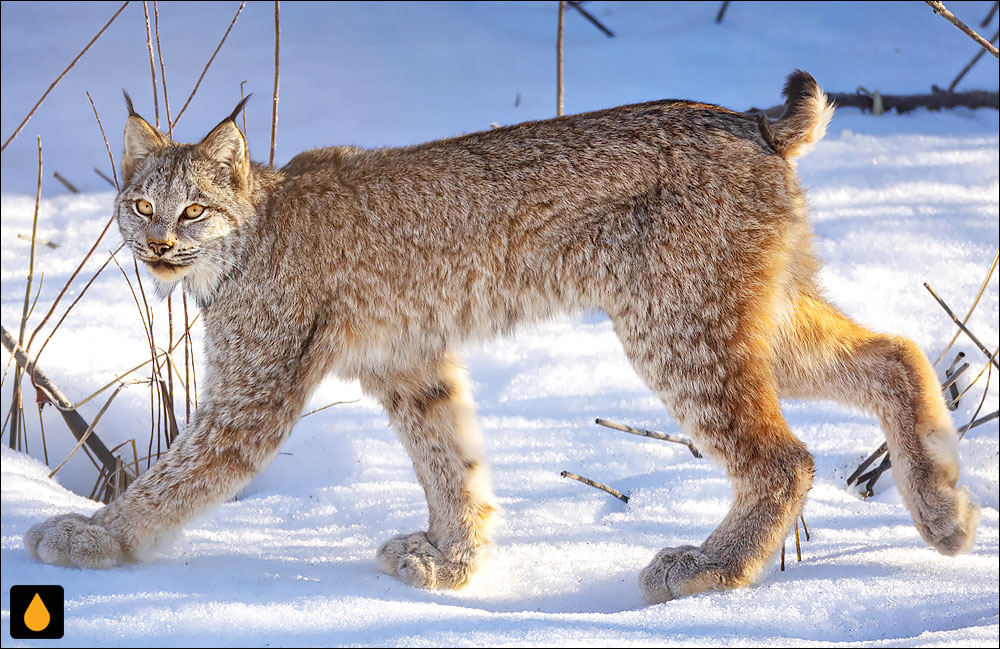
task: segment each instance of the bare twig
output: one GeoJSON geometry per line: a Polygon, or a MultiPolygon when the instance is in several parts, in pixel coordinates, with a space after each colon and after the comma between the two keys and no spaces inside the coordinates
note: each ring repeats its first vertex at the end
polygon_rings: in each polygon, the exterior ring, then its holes
{"type": "Polygon", "coordinates": [[[54,172],[53,177],[61,183],[69,191],[74,194],[79,194],[80,190],[58,172],[54,172]]]}
{"type": "Polygon", "coordinates": [[[101,29],[87,44],[62,72],[49,86],[27,115],[0,147],[0,151],[3,151],[7,146],[18,134],[27,123],[44,100],[55,87],[114,21],[130,2],[126,1],[121,6],[101,29]]]}
{"type": "Polygon", "coordinates": [[[168,135],[172,140],[172,135],[173,129],[171,121],[170,109],[167,91],[167,85],[165,77],[165,65],[162,54],[158,21],[158,3],[154,0],[153,4],[154,10],[154,27],[157,53],[160,69],[160,78],[164,99],[165,119],[168,129],[168,135]]]}
{"type": "Polygon", "coordinates": [[[990,370],[987,374],[987,379],[986,384],[983,389],[983,395],[981,400],[970,421],[960,432],[958,438],[962,439],[968,430],[975,426],[990,420],[990,416],[984,417],[984,422],[978,422],[977,418],[984,404],[989,388],[991,379],[991,366],[987,366],[990,370]]]}
{"type": "Polygon", "coordinates": [[[556,52],[557,56],[557,116],[561,116],[563,112],[564,101],[563,62],[564,17],[566,4],[565,0],[560,0],[558,11],[558,20],[556,52]]]}
{"type": "MultiPolygon", "coordinates": [[[[946,91],[952,92],[957,85],[968,72],[982,57],[985,53],[985,50],[980,49],[958,74],[948,87],[946,91]]],[[[990,38],[990,43],[996,43],[1000,34],[1000,29],[990,38]]]]}
{"type": "Polygon", "coordinates": [[[629,497],[614,489],[606,485],[567,471],[562,471],[560,475],[563,477],[573,479],[606,492],[627,504],[629,500],[629,497]]]}
{"type": "Polygon", "coordinates": [[[730,0],[725,0],[721,5],[719,10],[715,19],[715,23],[718,24],[722,22],[725,13],[730,3],[730,0]]]}
{"type": "Polygon", "coordinates": [[[995,355],[991,355],[989,351],[967,327],[963,322],[959,321],[947,304],[935,293],[928,283],[924,283],[924,286],[949,316],[983,353],[989,358],[993,365],[1000,369],[1000,364],[998,364],[995,355]]]}
{"type": "Polygon", "coordinates": [[[276,143],[276,130],[278,115],[279,85],[280,61],[279,57],[280,47],[280,28],[279,17],[280,3],[275,0],[274,5],[274,77],[272,105],[271,135],[269,157],[269,165],[273,165],[276,143]]]}
{"type": "Polygon", "coordinates": [[[180,110],[170,125],[171,131],[175,128],[179,120],[195,95],[205,75],[224,43],[236,21],[246,4],[245,0],[243,0],[215,50],[206,64],[194,87],[180,110]]]}
{"type": "Polygon", "coordinates": [[[103,172],[98,169],[99,168],[94,167],[93,169],[96,174],[106,181],[109,185],[117,190],[118,189],[113,179],[109,177],[103,172]]]}
{"type": "Polygon", "coordinates": [[[609,38],[612,38],[616,35],[591,14],[582,7],[582,2],[579,0],[569,0],[568,5],[576,10],[586,19],[601,31],[609,38]]]}
{"type": "Polygon", "coordinates": [[[1000,54],[995,46],[991,44],[980,35],[956,17],[945,7],[943,3],[937,0],[925,0],[926,3],[937,13],[957,27],[982,46],[987,51],[1000,60],[1000,54]]]}
{"type": "Polygon", "coordinates": [[[359,399],[344,401],[336,401],[306,413],[300,416],[300,420],[301,419],[334,406],[344,404],[357,403],[359,399]]]}
{"type": "Polygon", "coordinates": [[[861,463],[846,481],[848,486],[849,486],[860,478],[868,467],[877,459],[888,450],[887,443],[883,442],[880,446],[861,463]]]}
{"type": "MultiPolygon", "coordinates": [[[[246,108],[244,104],[242,111],[242,115],[243,129],[244,137],[247,133],[246,114],[246,108]]],[[[248,80],[245,80],[240,83],[241,101],[246,98],[245,97],[244,87],[248,80]]]]}
{"type": "MultiPolygon", "coordinates": [[[[957,404],[958,400],[965,395],[968,391],[974,387],[985,371],[991,368],[990,362],[988,362],[987,362],[979,373],[959,395],[955,398],[954,403],[957,404]]],[[[990,357],[990,361],[992,361],[997,358],[998,352],[1000,352],[1000,348],[997,348],[990,357]]],[[[953,404],[949,404],[950,407],[953,404]]]]}
{"type": "Polygon", "coordinates": [[[50,241],[42,239],[36,238],[33,239],[31,236],[22,233],[18,233],[17,236],[18,238],[23,240],[30,241],[34,240],[35,243],[39,245],[43,245],[53,249],[56,249],[60,247],[60,244],[50,241]]]}
{"type": "Polygon", "coordinates": [[[996,0],[992,5],[988,13],[985,18],[981,21],[980,26],[984,28],[988,26],[1000,5],[1000,0],[996,0]]]}
{"type": "MultiPolygon", "coordinates": [[[[47,477],[51,478],[56,474],[84,443],[88,441],[93,432],[94,428],[103,416],[109,407],[111,403],[125,385],[125,383],[116,389],[102,407],[93,421],[78,439],[77,443],[67,456],[47,477]]],[[[117,458],[110,467],[116,470],[118,463],[117,458]]]]}
{"type": "MultiPolygon", "coordinates": [[[[994,256],[990,267],[979,290],[962,323],[967,324],[971,316],[990,281],[1000,259],[1000,248],[994,256]]],[[[932,365],[936,366],[954,344],[962,331],[958,329],[949,343],[932,365]]]]}
{"type": "Polygon", "coordinates": [[[701,458],[702,455],[692,441],[684,437],[680,436],[642,429],[638,429],[630,426],[609,420],[598,418],[594,422],[606,427],[636,435],[643,436],[655,439],[677,443],[687,446],[693,455],[697,458],[701,458]]]}
{"type": "Polygon", "coordinates": [[[151,26],[147,0],[143,0],[142,4],[144,12],[147,46],[150,65],[155,121],[155,125],[158,130],[160,126],[160,121],[158,99],[154,56],[152,42],[151,26]]]}
{"type": "Polygon", "coordinates": [[[120,189],[113,156],[95,104],[88,91],[86,95],[91,104],[93,112],[103,139],[109,158],[110,168],[111,168],[114,179],[113,183],[116,189],[120,189]]]}

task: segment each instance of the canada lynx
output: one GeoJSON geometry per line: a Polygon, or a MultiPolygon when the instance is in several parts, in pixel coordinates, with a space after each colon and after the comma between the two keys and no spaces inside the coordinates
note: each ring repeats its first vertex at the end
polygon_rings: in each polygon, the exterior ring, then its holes
{"type": "Polygon", "coordinates": [[[695,102],[666,100],[502,128],[402,149],[367,150],[339,147],[306,151],[280,170],[252,163],[233,112],[197,144],[175,144],[129,108],[122,164],[124,185],[114,204],[122,237],[167,294],[180,281],[202,308],[206,334],[207,390],[191,427],[156,465],[92,518],[69,514],[33,526],[25,538],[26,549],[46,563],[100,569],[143,558],[194,515],[234,494],[274,457],[317,383],[328,373],[359,381],[366,393],[379,400],[412,460],[429,505],[428,530],[389,539],[376,554],[380,569],[412,585],[443,588],[459,587],[474,573],[489,543],[493,500],[465,374],[451,350],[464,341],[508,334],[519,324],[569,310],[599,309],[607,313],[635,370],[703,451],[725,467],[735,493],[730,511],[702,545],[661,549],[639,576],[640,587],[649,601],[750,584],[779,546],[802,507],[813,478],[813,460],[781,415],[778,396],[834,398],[874,413],[884,429],[900,491],[923,539],[946,555],[970,548],[980,512],[958,480],[956,438],[934,372],[921,351],[908,339],[869,332],[842,315],[817,290],[806,203],[792,161],[821,138],[834,110],[811,76],[798,71],[787,79],[785,115],[778,120],[695,102]]]}

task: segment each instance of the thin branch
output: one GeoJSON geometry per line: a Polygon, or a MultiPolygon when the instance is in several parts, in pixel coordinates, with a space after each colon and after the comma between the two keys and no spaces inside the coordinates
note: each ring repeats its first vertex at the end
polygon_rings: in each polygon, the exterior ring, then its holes
{"type": "MultiPolygon", "coordinates": [[[[1000,248],[995,254],[989,270],[976,296],[965,317],[962,321],[963,324],[967,324],[980,299],[989,283],[1000,259],[1000,248]]],[[[953,346],[962,330],[957,330],[949,343],[936,360],[931,364],[935,367],[938,363],[953,346]]]]}
{"type": "Polygon", "coordinates": [[[156,77],[154,55],[153,51],[150,18],[148,10],[148,4],[146,0],[143,0],[143,6],[148,54],[149,58],[151,75],[155,121],[155,127],[159,130],[160,124],[159,108],[158,101],[156,77]]]}
{"type": "Polygon", "coordinates": [[[78,188],[73,185],[73,184],[60,174],[57,172],[53,172],[53,177],[66,187],[68,191],[74,194],[79,194],[80,192],[78,188]]]}
{"type": "MultiPolygon", "coordinates": [[[[961,440],[970,428],[983,422],[978,422],[977,418],[985,402],[990,385],[992,372],[991,370],[991,366],[987,366],[990,370],[987,374],[987,379],[986,384],[983,389],[983,393],[982,398],[971,418],[969,423],[960,431],[959,440],[961,440]]],[[[990,416],[984,418],[987,422],[990,416]]]]}
{"type": "Polygon", "coordinates": [[[110,166],[114,177],[114,183],[115,188],[120,190],[120,186],[118,180],[113,155],[95,105],[88,91],[86,95],[91,104],[99,129],[109,157],[110,166]]]}
{"type": "Polygon", "coordinates": [[[335,406],[344,404],[357,403],[361,399],[354,399],[356,400],[342,401],[336,401],[306,413],[300,416],[300,419],[307,417],[311,415],[329,408],[335,406]]]}
{"type": "Polygon", "coordinates": [[[280,39],[280,28],[279,17],[280,3],[275,0],[274,5],[274,76],[272,106],[271,135],[269,157],[269,165],[273,166],[276,143],[276,129],[278,117],[279,85],[280,59],[279,61],[280,39]]]}
{"type": "Polygon", "coordinates": [[[629,497],[614,489],[608,486],[603,484],[567,471],[562,471],[560,475],[566,478],[570,478],[578,481],[606,492],[627,504],[629,500],[629,497]]]}
{"type": "Polygon", "coordinates": [[[154,10],[154,27],[157,53],[160,69],[160,79],[163,92],[166,123],[168,127],[168,136],[172,139],[173,128],[171,122],[170,109],[165,76],[165,64],[162,54],[159,30],[158,15],[158,3],[154,0],[153,4],[154,10]]]}
{"type": "Polygon", "coordinates": [[[566,3],[565,0],[560,0],[559,4],[556,52],[557,56],[557,117],[563,114],[564,101],[563,60],[564,20],[566,3]]]}
{"type": "Polygon", "coordinates": [[[93,167],[94,172],[107,182],[110,186],[117,189],[116,181],[109,177],[103,172],[98,169],[99,168],[93,167]]]}
{"type": "Polygon", "coordinates": [[[190,94],[175,118],[173,120],[170,127],[172,131],[195,95],[205,75],[224,43],[236,21],[245,6],[247,1],[243,0],[215,50],[210,58],[204,67],[202,72],[190,94]]]}
{"type": "MultiPolygon", "coordinates": [[[[53,249],[58,249],[60,246],[60,244],[47,240],[38,238],[35,238],[34,240],[36,244],[46,246],[53,249]]],[[[32,241],[32,237],[28,235],[22,233],[18,233],[17,236],[20,239],[28,241],[32,241]]]]}
{"type": "Polygon", "coordinates": [[[609,38],[613,38],[615,34],[592,15],[582,7],[582,2],[578,0],[569,0],[568,5],[575,9],[586,19],[601,31],[609,38]]]}
{"type": "Polygon", "coordinates": [[[933,290],[928,283],[924,283],[924,287],[929,291],[934,298],[957,325],[990,360],[993,365],[1000,369],[1000,364],[998,364],[995,355],[991,355],[987,348],[981,343],[975,335],[971,333],[964,323],[960,322],[948,306],[933,290]]]}
{"type": "Polygon", "coordinates": [[[730,3],[730,0],[725,0],[722,4],[717,14],[715,19],[715,23],[717,24],[721,23],[724,17],[726,11],[730,3]]]}
{"type": "Polygon", "coordinates": [[[2,152],[7,146],[18,134],[27,123],[41,104],[49,94],[70,70],[114,21],[130,2],[126,1],[121,6],[101,29],[80,52],[51,84],[10,136],[6,140],[0,148],[2,152]]]}
{"type": "MultiPolygon", "coordinates": [[[[982,57],[986,52],[981,48],[963,68],[947,88],[947,92],[952,92],[957,85],[968,72],[982,57]]],[[[990,43],[996,43],[1000,34],[1000,30],[997,30],[990,40],[990,43]]]]}
{"type": "Polygon", "coordinates": [[[1000,0],[996,0],[992,5],[988,13],[985,18],[981,21],[980,26],[984,28],[988,26],[1000,6],[1000,0]]]}
{"type": "Polygon", "coordinates": [[[630,426],[609,420],[598,418],[594,422],[606,427],[636,435],[643,436],[655,439],[677,443],[687,446],[693,455],[697,458],[703,457],[700,452],[691,440],[680,436],[642,429],[638,429],[630,426]]]}
{"type": "Polygon", "coordinates": [[[1000,60],[1000,54],[995,46],[988,42],[980,35],[956,17],[945,7],[943,3],[937,0],[924,0],[933,9],[936,14],[940,15],[957,27],[982,46],[987,51],[1000,60]]]}

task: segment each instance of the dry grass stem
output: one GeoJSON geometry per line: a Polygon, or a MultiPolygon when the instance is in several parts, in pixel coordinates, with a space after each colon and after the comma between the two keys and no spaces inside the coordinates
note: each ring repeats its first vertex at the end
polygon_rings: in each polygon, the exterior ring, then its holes
{"type": "Polygon", "coordinates": [[[112,178],[108,177],[105,173],[99,170],[98,168],[94,167],[93,169],[95,173],[103,179],[113,188],[117,189],[115,182],[112,178]]]}
{"type": "Polygon", "coordinates": [[[564,28],[564,21],[566,4],[565,0],[559,0],[558,19],[556,52],[557,56],[557,116],[563,115],[564,97],[563,72],[563,50],[564,28]]]}
{"type": "Polygon", "coordinates": [[[165,77],[165,65],[162,54],[158,21],[158,3],[154,0],[153,4],[154,10],[154,26],[157,55],[159,61],[161,86],[163,91],[165,115],[165,121],[168,127],[168,135],[172,138],[173,128],[171,122],[170,109],[167,91],[167,85],[165,77]]]}
{"type": "Polygon", "coordinates": [[[340,401],[336,401],[306,413],[300,416],[300,420],[301,419],[334,406],[345,404],[356,403],[360,401],[360,399],[354,399],[356,400],[340,401]]]}
{"type": "MultiPolygon", "coordinates": [[[[952,92],[957,85],[970,69],[975,66],[985,53],[987,50],[980,49],[958,74],[948,87],[946,91],[952,92]]],[[[995,44],[1000,36],[1000,29],[990,38],[990,43],[995,44]]]]}
{"type": "Polygon", "coordinates": [[[269,165],[273,166],[276,144],[276,129],[278,117],[279,86],[280,60],[279,54],[280,50],[280,24],[279,20],[280,4],[277,0],[274,1],[274,24],[275,28],[274,49],[274,76],[272,106],[271,135],[269,157],[269,165]]]}
{"type": "Polygon", "coordinates": [[[27,123],[48,95],[79,60],[116,19],[129,3],[127,0],[121,6],[101,29],[87,44],[62,72],[49,86],[40,98],[10,136],[5,141],[0,147],[0,151],[4,150],[10,142],[14,139],[27,123]]]}
{"type": "Polygon", "coordinates": [[[160,122],[157,87],[155,67],[150,19],[147,1],[143,0],[142,4],[144,13],[147,48],[150,65],[155,121],[155,127],[159,130],[160,122]]]}
{"type": "Polygon", "coordinates": [[[110,166],[114,179],[113,184],[117,191],[121,188],[118,181],[114,159],[113,155],[104,130],[95,104],[88,91],[86,95],[92,107],[93,112],[103,139],[109,159],[110,166]]]}
{"type": "Polygon", "coordinates": [[[195,95],[199,87],[214,59],[220,50],[239,16],[246,4],[245,0],[242,1],[232,20],[210,58],[204,67],[194,87],[180,110],[174,118],[171,124],[171,131],[177,124],[195,95]]]}

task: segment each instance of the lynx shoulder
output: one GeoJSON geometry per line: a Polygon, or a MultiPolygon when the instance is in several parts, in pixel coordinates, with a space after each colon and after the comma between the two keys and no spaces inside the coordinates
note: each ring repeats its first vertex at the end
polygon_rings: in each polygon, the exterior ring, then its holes
{"type": "Polygon", "coordinates": [[[817,289],[806,202],[792,162],[821,138],[834,110],[811,76],[796,71],[785,86],[786,112],[777,121],[696,102],[667,100],[518,125],[402,149],[365,150],[343,147],[307,151],[279,170],[252,163],[234,111],[197,144],[176,144],[129,108],[122,165],[124,184],[115,205],[120,232],[166,294],[180,282],[199,301],[206,324],[207,389],[194,423],[161,460],[115,501],[90,518],[59,516],[28,530],[26,548],[46,563],[102,568],[142,558],[197,513],[233,494],[275,455],[317,382],[330,372],[355,380],[384,407],[412,461],[428,502],[428,529],[388,539],[376,556],[381,569],[416,587],[460,587],[475,572],[487,547],[495,508],[466,379],[453,350],[466,341],[509,333],[520,323],[584,308],[607,312],[637,373],[702,449],[725,468],[733,483],[733,505],[720,525],[701,544],[661,549],[638,578],[650,602],[752,583],[802,509],[813,475],[813,460],[781,415],[778,396],[834,398],[875,414],[883,424],[897,484],[923,538],[946,555],[971,547],[979,511],[958,481],[955,434],[929,362],[910,340],[864,330],[829,304],[817,289]]]}

